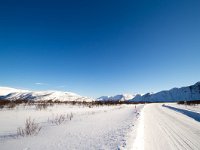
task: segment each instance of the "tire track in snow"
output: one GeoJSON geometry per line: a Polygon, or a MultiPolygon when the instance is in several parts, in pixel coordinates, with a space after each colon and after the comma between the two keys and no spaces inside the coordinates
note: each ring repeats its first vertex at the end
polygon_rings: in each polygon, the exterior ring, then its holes
{"type": "MultiPolygon", "coordinates": [[[[189,135],[191,135],[193,134],[189,132],[192,132],[186,128],[181,124],[178,125],[183,127],[181,127],[181,128],[177,126],[178,122],[177,124],[177,119],[169,115],[168,114],[171,124],[168,123],[170,122],[165,122],[167,121],[162,118],[163,122],[165,123],[165,127],[167,127],[169,132],[170,130],[173,136],[174,134],[174,136],[180,144],[181,146],[182,144],[181,150],[184,147],[186,150],[191,149],[191,150],[196,149],[198,149],[198,146],[195,146],[199,144],[194,141],[196,140],[192,141],[192,140],[188,138],[188,134],[187,137],[185,133],[184,135],[185,132],[182,131],[186,131],[189,135]],[[181,141],[185,143],[185,145],[181,143],[179,139],[181,139],[181,141]]],[[[166,113],[162,110],[160,110],[164,113],[166,113]]]]}
{"type": "Polygon", "coordinates": [[[200,123],[188,117],[167,108],[163,108],[161,104],[148,104],[144,109],[144,149],[151,150],[172,150],[170,149],[177,150],[199,150],[200,148],[200,123]]]}

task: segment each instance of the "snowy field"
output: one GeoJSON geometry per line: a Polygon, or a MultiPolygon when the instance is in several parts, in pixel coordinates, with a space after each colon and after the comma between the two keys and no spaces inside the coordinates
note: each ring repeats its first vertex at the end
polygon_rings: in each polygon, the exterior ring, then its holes
{"type": "Polygon", "coordinates": [[[0,110],[0,150],[42,150],[46,149],[51,150],[57,150],[70,149],[68,150],[79,149],[87,150],[94,149],[131,149],[134,141],[136,137],[136,121],[139,116],[138,114],[143,107],[143,105],[137,105],[137,113],[135,109],[135,105],[102,106],[93,106],[90,108],[87,106],[81,106],[67,105],[64,104],[60,105],[49,106],[47,109],[42,110],[38,110],[33,106],[18,106],[13,109],[5,109],[0,110]],[[23,128],[25,125],[25,119],[30,118],[35,120],[41,128],[40,132],[36,135],[28,136],[17,136],[17,128],[23,128]],[[55,120],[56,117],[62,115],[72,115],[71,120],[68,118],[60,124],[56,124],[51,120],[55,120]]]}

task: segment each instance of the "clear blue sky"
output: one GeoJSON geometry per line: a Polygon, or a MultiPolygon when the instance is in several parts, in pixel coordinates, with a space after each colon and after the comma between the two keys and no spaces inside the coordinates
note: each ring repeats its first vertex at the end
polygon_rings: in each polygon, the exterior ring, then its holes
{"type": "Polygon", "coordinates": [[[6,86],[37,90],[45,90],[52,89],[76,92],[81,95],[96,97],[103,95],[111,95],[121,93],[139,93],[154,92],[174,87],[178,87],[192,84],[200,80],[200,0],[91,0],[52,0],[45,1],[41,0],[13,1],[8,0],[0,3],[0,86],[6,86]]]}

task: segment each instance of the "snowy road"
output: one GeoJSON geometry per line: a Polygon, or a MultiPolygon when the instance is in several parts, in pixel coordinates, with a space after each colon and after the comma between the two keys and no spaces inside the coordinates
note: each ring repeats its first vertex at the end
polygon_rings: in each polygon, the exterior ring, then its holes
{"type": "Polygon", "coordinates": [[[137,146],[143,148],[139,148],[137,149],[154,150],[199,150],[200,148],[200,122],[196,121],[193,119],[185,115],[170,109],[162,106],[162,104],[149,104],[144,107],[143,114],[142,118],[140,122],[140,129],[142,125],[143,132],[141,132],[141,128],[138,136],[142,138],[137,140],[139,141],[143,141],[138,143],[139,144],[143,144],[143,146],[139,145],[137,146]]]}

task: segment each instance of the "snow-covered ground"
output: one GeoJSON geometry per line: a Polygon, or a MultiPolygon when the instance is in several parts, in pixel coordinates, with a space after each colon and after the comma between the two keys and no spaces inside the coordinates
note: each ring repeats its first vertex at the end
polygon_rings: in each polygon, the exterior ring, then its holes
{"type": "Polygon", "coordinates": [[[194,112],[200,113],[200,105],[199,104],[197,105],[186,105],[174,103],[170,103],[166,105],[171,106],[173,107],[182,109],[194,112]]]}
{"type": "MultiPolygon", "coordinates": [[[[134,144],[134,150],[144,150],[142,149],[149,150],[199,150],[200,148],[200,122],[197,121],[191,117],[188,116],[183,113],[167,107],[163,107],[163,104],[147,104],[142,111],[140,118],[137,135],[136,141],[138,142],[134,144]]],[[[167,105],[173,105],[179,107],[183,107],[176,104],[164,104],[167,105]]]]}
{"type": "MultiPolygon", "coordinates": [[[[138,116],[135,109],[135,105],[104,106],[94,106],[91,108],[84,106],[78,106],[66,105],[56,105],[48,108],[44,110],[36,110],[34,106],[28,106],[26,107],[20,106],[11,110],[6,109],[0,110],[0,149],[3,150],[42,150],[46,149],[50,150],[77,149],[88,149],[86,150],[95,149],[131,149],[133,145],[132,143],[136,137],[136,127],[135,127],[138,116]],[[36,121],[42,128],[38,135],[21,137],[22,136],[16,136],[16,132],[18,127],[23,127],[25,121],[29,116],[36,121]],[[48,121],[57,115],[66,114],[70,114],[71,112],[74,116],[70,122],[70,119],[59,125],[55,125],[48,121]]],[[[137,105],[137,113],[143,108],[143,105],[137,105]]]]}
{"type": "Polygon", "coordinates": [[[200,123],[196,117],[200,117],[199,112],[199,106],[186,106],[173,103],[158,103],[156,104],[137,105],[137,113],[134,105],[102,106],[92,106],[90,109],[88,106],[68,105],[63,104],[51,106],[43,110],[38,110],[33,106],[19,106],[13,109],[5,109],[0,110],[0,149],[3,150],[41,150],[45,149],[52,150],[56,149],[61,150],[65,149],[68,150],[79,149],[83,150],[98,149],[106,150],[115,149],[151,150],[200,150],[200,123]],[[23,136],[16,136],[17,127],[23,127],[25,120],[30,117],[35,120],[42,128],[38,135],[21,137],[23,136]],[[49,121],[57,116],[65,114],[65,115],[73,113],[73,120],[67,120],[59,125],[56,124],[49,121]]]}

